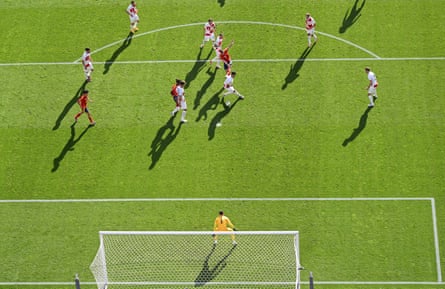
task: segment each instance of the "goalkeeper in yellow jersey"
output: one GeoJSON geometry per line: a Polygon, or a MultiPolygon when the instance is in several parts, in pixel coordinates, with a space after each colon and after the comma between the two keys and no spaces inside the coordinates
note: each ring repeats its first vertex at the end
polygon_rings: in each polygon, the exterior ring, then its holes
{"type": "MultiPolygon", "coordinates": [[[[214,230],[215,232],[220,231],[236,231],[236,228],[227,216],[225,216],[223,211],[220,211],[214,222],[214,230]]],[[[238,244],[235,240],[235,235],[231,234],[232,243],[234,246],[238,244]]],[[[214,240],[214,244],[217,244],[217,236],[216,232],[213,236],[214,240]]]]}

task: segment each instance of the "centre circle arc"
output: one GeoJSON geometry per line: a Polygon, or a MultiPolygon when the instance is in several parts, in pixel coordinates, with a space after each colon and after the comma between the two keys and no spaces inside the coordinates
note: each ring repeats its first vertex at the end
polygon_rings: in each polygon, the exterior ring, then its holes
{"type": "MultiPolygon", "coordinates": [[[[274,23],[270,22],[248,21],[219,21],[215,23],[222,24],[240,24],[263,25],[282,27],[292,29],[305,31],[305,28],[286,24],[274,23]]],[[[363,51],[364,52],[377,59],[382,58],[373,52],[367,49],[352,42],[328,33],[317,31],[317,34],[319,34],[335,40],[339,41],[363,51]]],[[[145,32],[143,32],[133,36],[133,38],[136,38],[159,32],[176,29],[194,26],[200,26],[205,24],[205,22],[201,22],[197,23],[191,23],[165,27],[145,32]]],[[[95,50],[90,53],[94,54],[111,47],[119,44],[126,39],[122,39],[106,45],[95,50]]],[[[75,59],[74,63],[80,62],[81,58],[80,58],[76,60],[75,59]]]]}

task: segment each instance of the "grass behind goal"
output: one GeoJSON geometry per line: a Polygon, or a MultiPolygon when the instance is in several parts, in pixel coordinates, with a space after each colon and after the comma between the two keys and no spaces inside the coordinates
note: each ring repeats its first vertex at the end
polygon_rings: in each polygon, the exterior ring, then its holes
{"type": "MultiPolygon", "coordinates": [[[[442,39],[445,2],[433,0],[367,0],[358,20],[340,32],[346,14],[352,10],[355,0],[287,0],[271,1],[249,0],[180,0],[138,1],[141,14],[140,34],[158,29],[182,26],[133,38],[131,45],[122,50],[119,42],[128,35],[128,19],[124,11],[129,1],[101,0],[50,0],[46,1],[0,0],[0,28],[3,34],[0,57],[0,74],[3,80],[0,92],[0,199],[284,197],[435,197],[442,267],[444,262],[445,183],[445,139],[444,135],[445,85],[443,81],[445,43],[442,39]],[[200,61],[213,56],[209,45],[199,54],[203,23],[210,17],[215,20],[228,41],[235,38],[232,54],[237,75],[235,86],[247,97],[228,113],[218,104],[223,76],[200,61]],[[89,129],[83,116],[75,127],[70,127],[78,107],[73,101],[83,85],[83,72],[77,60],[88,45],[92,50],[96,68],[88,88],[94,101],[89,106],[99,125],[89,129]],[[173,102],[167,94],[175,77],[187,78],[188,125],[179,126],[178,119],[168,121],[173,102]],[[319,42],[302,62],[295,59],[305,56],[304,14],[309,11],[316,18],[319,42]],[[379,78],[379,99],[375,108],[368,112],[365,87],[367,82],[363,68],[369,64],[379,78]],[[367,49],[380,57],[376,58],[354,45],[367,49]],[[222,127],[214,125],[222,116],[222,127]],[[111,60],[112,65],[99,64],[111,60]],[[115,42],[113,46],[95,51],[115,42]]],[[[378,203],[240,203],[110,203],[0,204],[0,259],[0,282],[70,282],[77,271],[85,283],[94,281],[87,268],[97,249],[97,232],[101,230],[209,230],[216,213],[222,208],[242,230],[299,230],[302,234],[302,262],[313,271],[318,281],[433,281],[437,279],[432,230],[432,212],[428,201],[378,203]]],[[[414,285],[394,284],[372,285],[318,284],[317,288],[409,289],[414,285]]],[[[22,289],[31,285],[9,285],[3,287],[22,289]]],[[[441,288],[427,284],[424,288],[441,288]]]]}

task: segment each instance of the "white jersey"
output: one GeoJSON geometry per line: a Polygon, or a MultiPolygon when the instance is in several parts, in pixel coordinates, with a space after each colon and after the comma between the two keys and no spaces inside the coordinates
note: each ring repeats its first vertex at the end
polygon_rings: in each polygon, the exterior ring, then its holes
{"type": "Polygon", "coordinates": [[[133,17],[137,15],[138,13],[138,11],[136,7],[131,4],[130,4],[127,9],[127,13],[131,16],[129,17],[133,17]]]}
{"type": "Polygon", "coordinates": [[[306,30],[310,30],[315,28],[316,22],[314,18],[312,17],[308,17],[305,22],[306,28],[306,30]]]}
{"type": "Polygon", "coordinates": [[[378,85],[377,79],[375,73],[374,73],[371,71],[369,71],[368,76],[368,80],[370,80],[372,88],[373,87],[377,87],[378,85]]]}
{"type": "Polygon", "coordinates": [[[228,88],[233,87],[233,82],[234,80],[231,74],[227,76],[226,75],[226,80],[224,82],[224,88],[228,88]]]}
{"type": "Polygon", "coordinates": [[[218,36],[215,41],[214,44],[214,48],[217,49],[222,47],[223,38],[222,36],[218,36]]]}
{"type": "Polygon", "coordinates": [[[89,68],[92,69],[93,67],[92,60],[89,52],[85,51],[82,56],[82,63],[85,69],[89,68]]]}
{"type": "Polygon", "coordinates": [[[177,94],[178,97],[183,98],[184,96],[184,88],[180,86],[177,86],[176,90],[177,94]]]}
{"type": "Polygon", "coordinates": [[[213,22],[207,22],[204,27],[205,35],[206,36],[212,36],[214,33],[216,29],[216,24],[213,22]]]}

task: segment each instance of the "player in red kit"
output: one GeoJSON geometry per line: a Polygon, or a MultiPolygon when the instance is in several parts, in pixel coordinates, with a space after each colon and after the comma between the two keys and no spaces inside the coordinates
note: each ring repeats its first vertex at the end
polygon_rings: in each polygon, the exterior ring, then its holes
{"type": "Polygon", "coordinates": [[[84,113],[87,113],[88,118],[90,122],[90,125],[94,126],[96,123],[90,113],[87,106],[89,100],[90,100],[88,95],[89,91],[88,90],[84,90],[82,93],[82,94],[77,101],[81,109],[81,111],[75,115],[75,122],[77,122],[79,117],[84,113]]]}
{"type": "Polygon", "coordinates": [[[232,40],[229,46],[224,49],[219,48],[218,51],[220,59],[222,60],[224,65],[224,69],[226,72],[226,74],[230,74],[232,64],[232,60],[230,55],[229,53],[229,49],[233,46],[234,42],[234,40],[232,40]]]}

